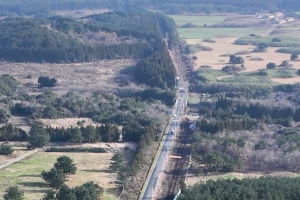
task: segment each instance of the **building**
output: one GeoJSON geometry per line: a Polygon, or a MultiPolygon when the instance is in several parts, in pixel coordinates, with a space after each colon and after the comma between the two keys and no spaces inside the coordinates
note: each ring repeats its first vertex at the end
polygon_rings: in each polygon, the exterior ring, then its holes
{"type": "Polygon", "coordinates": [[[275,15],[271,14],[269,14],[265,17],[270,19],[272,18],[275,18],[275,15]]]}
{"type": "Polygon", "coordinates": [[[294,21],[294,18],[293,17],[289,17],[285,19],[287,20],[285,21],[289,22],[294,21]]]}
{"type": "Polygon", "coordinates": [[[276,12],[274,15],[277,17],[283,16],[283,13],[279,12],[276,12]]]}
{"type": "Polygon", "coordinates": [[[281,20],[280,20],[275,21],[279,24],[287,23],[285,22],[287,21],[283,19],[281,20]]]}

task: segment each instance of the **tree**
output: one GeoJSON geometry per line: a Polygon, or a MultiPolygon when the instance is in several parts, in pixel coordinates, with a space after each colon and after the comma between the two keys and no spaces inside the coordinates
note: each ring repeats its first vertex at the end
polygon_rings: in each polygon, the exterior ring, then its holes
{"type": "Polygon", "coordinates": [[[95,128],[91,125],[86,126],[83,130],[82,128],[83,139],[84,137],[83,141],[88,142],[88,143],[97,141],[97,137],[95,128]]]}
{"type": "Polygon", "coordinates": [[[122,169],[124,160],[123,159],[122,155],[120,153],[116,153],[111,159],[111,160],[110,164],[109,169],[116,171],[118,171],[122,169]]]}
{"type": "Polygon", "coordinates": [[[77,143],[81,143],[83,140],[82,134],[81,130],[77,127],[71,130],[71,137],[70,142],[77,143]]]}
{"type": "Polygon", "coordinates": [[[29,144],[29,148],[40,148],[44,146],[50,141],[50,137],[49,133],[46,132],[42,127],[34,126],[33,126],[30,131],[29,135],[30,135],[28,139],[29,144]]]}
{"type": "Polygon", "coordinates": [[[56,199],[56,195],[55,191],[51,190],[50,190],[46,191],[46,192],[43,197],[42,200],[58,200],[56,199]]]}
{"type": "Polygon", "coordinates": [[[13,153],[14,151],[14,150],[11,146],[3,144],[1,144],[0,147],[0,155],[8,155],[13,153]]]}
{"type": "Polygon", "coordinates": [[[64,184],[64,186],[63,184],[57,193],[56,196],[57,200],[77,200],[77,198],[73,190],[64,184]]]}
{"type": "Polygon", "coordinates": [[[24,198],[24,192],[21,190],[16,186],[14,187],[9,187],[8,190],[7,188],[3,197],[4,200],[23,200],[24,198]]]}
{"type": "Polygon", "coordinates": [[[298,58],[298,54],[292,54],[291,56],[291,60],[297,60],[298,58]]]}
{"type": "Polygon", "coordinates": [[[53,78],[50,79],[49,77],[39,76],[38,81],[39,87],[55,87],[56,83],[57,83],[57,79],[53,78]]]}
{"type": "Polygon", "coordinates": [[[89,199],[96,200],[100,199],[100,195],[102,195],[104,191],[102,187],[101,187],[97,184],[91,181],[86,183],[78,187],[75,187],[74,189],[77,199],[81,200],[85,199],[89,199]]]}
{"type": "Polygon", "coordinates": [[[61,170],[63,173],[67,175],[68,174],[75,174],[77,169],[77,168],[73,162],[74,161],[70,158],[66,156],[62,156],[58,158],[57,157],[57,161],[54,165],[54,166],[57,170],[61,170]]]}
{"type": "Polygon", "coordinates": [[[46,171],[42,171],[41,173],[42,177],[48,184],[51,188],[58,189],[63,185],[66,180],[66,176],[62,171],[55,168],[51,168],[51,170],[47,172],[46,171]]]}
{"type": "Polygon", "coordinates": [[[277,67],[275,63],[273,63],[269,62],[266,66],[267,69],[275,69],[277,67]]]}

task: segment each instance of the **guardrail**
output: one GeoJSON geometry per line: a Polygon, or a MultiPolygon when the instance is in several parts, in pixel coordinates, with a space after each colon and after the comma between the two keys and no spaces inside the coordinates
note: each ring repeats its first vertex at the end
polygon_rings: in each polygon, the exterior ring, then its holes
{"type": "Polygon", "coordinates": [[[117,200],[121,200],[121,197],[124,192],[124,186],[122,186],[122,191],[119,196],[117,200]]]}
{"type": "Polygon", "coordinates": [[[178,193],[177,193],[173,199],[173,200],[177,200],[177,199],[181,193],[181,189],[179,189],[178,193]]]}
{"type": "Polygon", "coordinates": [[[137,199],[141,199],[141,198],[144,194],[147,186],[149,182],[151,176],[153,172],[154,168],[159,156],[163,145],[163,141],[165,140],[166,136],[166,132],[170,126],[172,121],[172,117],[170,117],[170,118],[163,132],[162,131],[163,136],[161,138],[160,145],[159,143],[158,150],[156,152],[155,157],[151,163],[151,167],[149,169],[147,173],[146,179],[143,185],[141,192],[139,194],[137,199]]]}

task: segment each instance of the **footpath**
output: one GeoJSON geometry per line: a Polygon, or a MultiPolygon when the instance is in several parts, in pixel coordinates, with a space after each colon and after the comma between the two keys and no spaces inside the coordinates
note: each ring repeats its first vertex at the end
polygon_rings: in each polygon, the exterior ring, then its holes
{"type": "Polygon", "coordinates": [[[13,164],[24,159],[29,156],[37,152],[39,150],[37,149],[33,149],[35,150],[30,150],[30,151],[20,156],[5,163],[1,165],[0,166],[0,170],[13,164]]]}

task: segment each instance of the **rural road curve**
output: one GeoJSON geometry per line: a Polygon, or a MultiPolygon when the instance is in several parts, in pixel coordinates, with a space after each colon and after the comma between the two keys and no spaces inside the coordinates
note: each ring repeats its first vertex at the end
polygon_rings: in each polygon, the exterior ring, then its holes
{"type": "Polygon", "coordinates": [[[17,162],[37,152],[38,150],[39,149],[35,149],[33,150],[32,150],[14,159],[9,161],[4,164],[0,165],[0,170],[13,164],[16,162],[17,162]]]}

